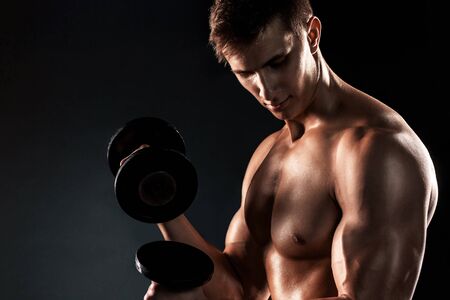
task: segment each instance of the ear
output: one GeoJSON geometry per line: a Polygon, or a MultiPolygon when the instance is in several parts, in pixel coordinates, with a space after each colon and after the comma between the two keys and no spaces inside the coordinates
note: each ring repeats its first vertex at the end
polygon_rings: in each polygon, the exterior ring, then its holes
{"type": "Polygon", "coordinates": [[[321,23],[319,19],[315,16],[312,16],[308,22],[307,25],[308,27],[307,36],[310,47],[311,52],[313,55],[316,54],[319,48],[319,45],[321,33],[321,23]]]}

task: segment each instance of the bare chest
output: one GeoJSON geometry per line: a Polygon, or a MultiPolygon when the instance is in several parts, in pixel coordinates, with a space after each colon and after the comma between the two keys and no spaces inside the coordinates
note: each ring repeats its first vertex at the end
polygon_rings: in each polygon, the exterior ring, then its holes
{"type": "Polygon", "coordinates": [[[287,147],[283,145],[274,146],[263,161],[254,175],[247,191],[245,202],[245,216],[247,225],[254,239],[262,246],[273,246],[283,257],[299,258],[314,257],[329,254],[334,231],[340,216],[340,211],[331,194],[330,184],[332,171],[329,151],[327,147],[308,143],[300,143],[292,147],[287,147]]]}

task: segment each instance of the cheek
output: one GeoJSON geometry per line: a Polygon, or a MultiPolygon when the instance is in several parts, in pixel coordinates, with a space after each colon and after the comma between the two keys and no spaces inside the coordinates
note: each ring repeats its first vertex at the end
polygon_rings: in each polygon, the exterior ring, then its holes
{"type": "Polygon", "coordinates": [[[298,89],[300,79],[302,75],[301,74],[301,66],[299,61],[293,61],[283,69],[281,73],[280,80],[279,82],[283,89],[287,90],[291,93],[295,94],[297,89],[298,89]]]}

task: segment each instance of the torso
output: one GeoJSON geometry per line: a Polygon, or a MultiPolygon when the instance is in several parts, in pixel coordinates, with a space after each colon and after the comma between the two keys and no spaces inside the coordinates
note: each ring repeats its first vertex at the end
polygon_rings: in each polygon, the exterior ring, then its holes
{"type": "Polygon", "coordinates": [[[412,131],[396,113],[374,100],[369,100],[366,108],[359,107],[354,111],[344,112],[347,123],[336,122],[308,130],[298,139],[293,142],[286,127],[271,136],[271,142],[251,173],[243,204],[245,221],[250,234],[261,250],[264,261],[268,285],[272,299],[294,299],[298,300],[332,296],[337,294],[331,267],[331,249],[334,233],[341,217],[341,211],[334,194],[334,176],[333,169],[336,146],[347,132],[363,124],[366,131],[372,128],[381,128],[394,132],[403,132],[419,142],[412,131]],[[394,117],[385,122],[384,115],[394,117]],[[360,112],[369,112],[367,116],[360,112]],[[372,125],[371,120],[377,120],[372,125]]]}

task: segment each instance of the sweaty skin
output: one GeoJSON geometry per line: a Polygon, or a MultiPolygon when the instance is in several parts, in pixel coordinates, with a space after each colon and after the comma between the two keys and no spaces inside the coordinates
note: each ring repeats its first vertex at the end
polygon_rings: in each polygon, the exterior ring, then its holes
{"type": "Polygon", "coordinates": [[[438,189],[433,163],[427,150],[419,138],[398,113],[379,101],[347,84],[334,73],[324,60],[319,49],[321,23],[313,16],[300,38],[289,32],[277,18],[271,22],[260,36],[248,46],[224,53],[228,63],[242,86],[277,118],[285,122],[283,128],[267,137],[257,148],[250,161],[243,181],[241,206],[230,223],[224,251],[219,251],[205,241],[183,216],[164,224],[158,224],[165,239],[181,241],[198,247],[214,258],[215,272],[211,281],[201,288],[185,293],[171,293],[153,284],[144,299],[264,299],[283,300],[330,299],[394,300],[411,299],[419,276],[425,248],[426,230],[436,207],[438,189]]]}

